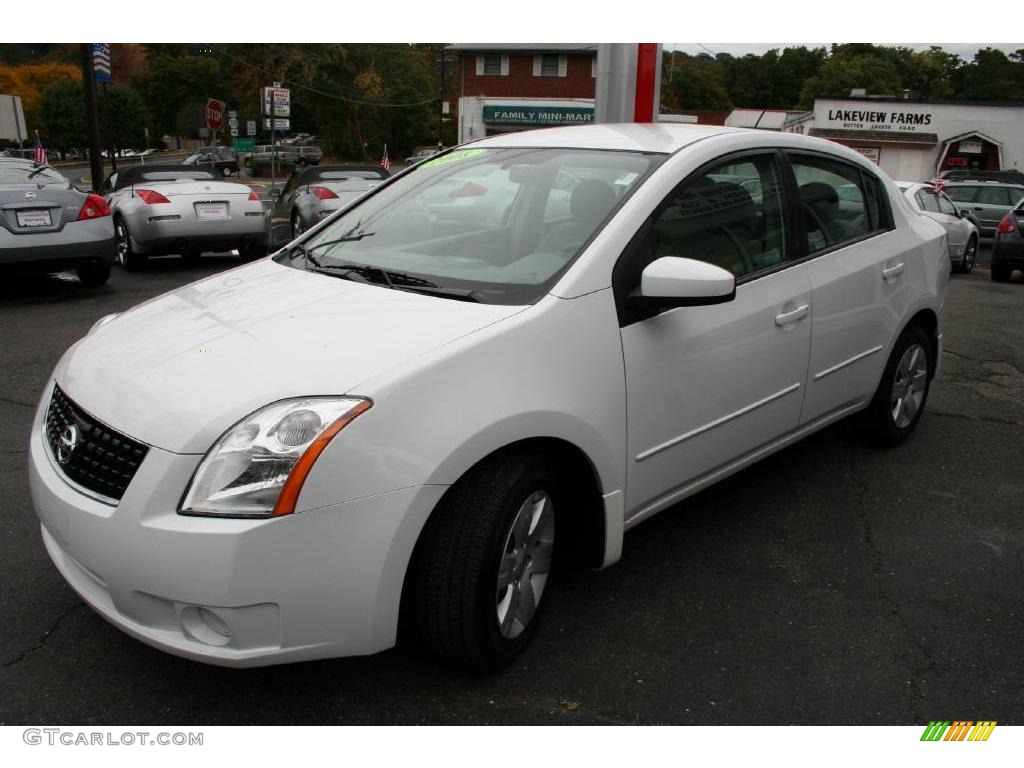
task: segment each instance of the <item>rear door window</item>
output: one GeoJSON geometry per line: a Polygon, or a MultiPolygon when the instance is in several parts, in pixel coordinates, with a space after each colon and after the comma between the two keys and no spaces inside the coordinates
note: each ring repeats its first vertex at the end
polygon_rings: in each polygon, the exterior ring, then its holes
{"type": "Polygon", "coordinates": [[[808,254],[812,254],[837,247],[865,236],[880,226],[880,214],[877,199],[873,199],[869,206],[869,198],[876,198],[877,190],[867,183],[857,167],[836,159],[805,155],[792,155],[790,161],[798,187],[800,207],[803,213],[808,254]]]}
{"type": "Polygon", "coordinates": [[[973,201],[977,192],[977,187],[971,186],[948,186],[945,190],[948,195],[953,201],[960,202],[969,202],[973,201]]]}
{"type": "Polygon", "coordinates": [[[1006,206],[1010,206],[1010,201],[1007,189],[1000,187],[982,187],[978,196],[977,202],[983,205],[1006,206]]]}
{"type": "Polygon", "coordinates": [[[939,213],[940,209],[936,193],[933,190],[921,189],[914,195],[921,209],[928,212],[939,213]]]}

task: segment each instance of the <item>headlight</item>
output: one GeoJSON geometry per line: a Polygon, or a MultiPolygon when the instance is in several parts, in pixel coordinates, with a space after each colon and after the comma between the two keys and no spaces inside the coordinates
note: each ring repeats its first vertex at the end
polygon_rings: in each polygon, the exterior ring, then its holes
{"type": "Polygon", "coordinates": [[[339,397],[310,397],[277,402],[258,410],[229,429],[212,447],[197,470],[182,505],[181,514],[240,517],[268,517],[293,513],[303,483],[318,456],[337,433],[357,416],[371,407],[372,402],[367,399],[339,397]]]}

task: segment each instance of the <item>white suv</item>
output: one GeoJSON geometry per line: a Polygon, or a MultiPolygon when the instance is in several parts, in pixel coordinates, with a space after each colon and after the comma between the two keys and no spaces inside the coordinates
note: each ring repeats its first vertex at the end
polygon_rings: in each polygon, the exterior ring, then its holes
{"type": "Polygon", "coordinates": [[[857,411],[881,443],[898,444],[914,431],[940,358],[949,258],[943,227],[915,212],[891,181],[855,151],[799,135],[703,126],[629,124],[572,127],[495,136],[425,160],[314,227],[271,258],[213,276],[101,321],[60,360],[40,402],[30,445],[31,488],[46,547],[59,570],[90,606],[131,635],[169,652],[204,662],[241,666],[377,652],[394,644],[401,611],[432,649],[455,663],[489,669],[509,662],[534,634],[553,565],[577,556],[597,568],[619,559],[625,530],[754,461],[857,411]]]}

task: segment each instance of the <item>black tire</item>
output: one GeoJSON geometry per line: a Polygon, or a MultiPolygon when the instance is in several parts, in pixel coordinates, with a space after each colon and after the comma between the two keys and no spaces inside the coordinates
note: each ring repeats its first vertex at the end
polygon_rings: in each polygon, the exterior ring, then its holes
{"type": "Polygon", "coordinates": [[[117,254],[116,259],[125,271],[136,271],[144,267],[147,262],[147,257],[134,251],[132,244],[130,233],[123,219],[118,218],[114,221],[117,244],[117,254]]]}
{"type": "MultiPolygon", "coordinates": [[[[540,456],[525,452],[504,453],[482,462],[450,489],[427,524],[411,563],[412,615],[422,642],[434,653],[455,665],[483,671],[498,670],[512,662],[525,648],[536,631],[556,542],[554,520],[562,496],[553,477],[540,456]],[[529,501],[546,494],[552,534],[545,550],[548,569],[537,590],[535,576],[527,576],[530,604],[536,606],[525,625],[508,622],[504,631],[498,620],[504,597],[510,597],[498,587],[499,569],[503,562],[515,561],[518,548],[506,550],[513,542],[512,525],[529,501]]],[[[509,570],[514,574],[530,567],[530,557],[520,554],[520,564],[509,570]]],[[[515,606],[519,606],[525,592],[516,588],[515,606]]],[[[513,611],[513,602],[507,602],[506,616],[513,611]]]]}
{"type": "Polygon", "coordinates": [[[970,274],[975,266],[977,257],[977,248],[978,242],[976,237],[972,235],[969,239],[959,270],[963,274],[970,274]]]}
{"type": "Polygon", "coordinates": [[[225,177],[229,177],[235,172],[228,166],[224,166],[221,168],[222,176],[225,177]]]}
{"type": "Polygon", "coordinates": [[[76,272],[82,284],[89,286],[98,286],[103,285],[108,281],[111,272],[111,268],[109,264],[100,262],[92,262],[77,267],[76,272]]]}
{"type": "Polygon", "coordinates": [[[991,280],[998,282],[1006,282],[1010,280],[1012,274],[1012,270],[1008,265],[994,261],[991,265],[991,280]]]}
{"type": "Polygon", "coordinates": [[[924,329],[918,325],[911,325],[905,329],[895,344],[885,367],[879,386],[869,407],[863,415],[863,425],[871,441],[882,446],[895,446],[905,441],[915,429],[925,408],[934,366],[932,343],[924,329]],[[894,412],[899,407],[898,401],[894,400],[898,375],[901,383],[910,381],[898,373],[905,354],[916,347],[923,356],[924,376],[913,381],[923,381],[923,390],[918,403],[907,423],[902,423],[907,417],[906,411],[901,410],[897,416],[894,412]]]}

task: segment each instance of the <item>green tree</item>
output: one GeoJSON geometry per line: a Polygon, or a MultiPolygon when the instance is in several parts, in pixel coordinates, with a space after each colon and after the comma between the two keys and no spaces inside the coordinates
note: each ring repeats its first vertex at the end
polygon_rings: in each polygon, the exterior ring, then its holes
{"type": "Polygon", "coordinates": [[[1012,59],[998,49],[986,48],[977,52],[972,62],[958,69],[953,78],[954,90],[957,98],[968,100],[1003,101],[1008,100],[1024,100],[1024,65],[1016,53],[1012,59]]]}
{"type": "Polygon", "coordinates": [[[676,51],[667,54],[668,60],[663,62],[661,102],[664,110],[678,111],[687,110],[703,110],[728,111],[732,109],[733,104],[723,80],[721,62],[706,54],[695,56],[676,51]]]}
{"type": "Polygon", "coordinates": [[[831,53],[822,66],[818,74],[806,79],[801,90],[800,105],[805,108],[811,108],[815,96],[830,97],[847,97],[854,88],[865,88],[868,94],[896,96],[902,92],[902,84],[896,64],[881,48],[870,44],[844,44],[832,46],[831,53]]]}
{"type": "Polygon", "coordinates": [[[116,85],[102,87],[98,89],[97,108],[100,132],[100,142],[102,146],[117,150],[143,147],[145,143],[144,130],[147,124],[145,107],[140,96],[131,87],[116,85]]]}
{"type": "Polygon", "coordinates": [[[81,82],[72,80],[60,80],[49,85],[42,92],[40,104],[40,113],[45,139],[48,147],[64,151],[74,148],[83,148],[88,144],[83,89],[81,82]]]}

